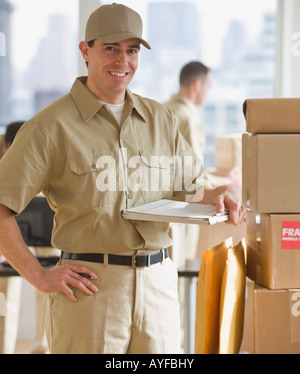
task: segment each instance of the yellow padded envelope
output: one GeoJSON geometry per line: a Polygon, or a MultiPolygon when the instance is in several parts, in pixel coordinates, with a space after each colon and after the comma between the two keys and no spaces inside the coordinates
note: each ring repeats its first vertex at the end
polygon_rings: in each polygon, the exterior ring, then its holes
{"type": "Polygon", "coordinates": [[[195,353],[199,354],[218,353],[219,347],[219,321],[220,301],[222,278],[225,267],[227,255],[227,249],[232,247],[232,238],[231,238],[210,249],[204,251],[198,278],[196,302],[195,340],[195,353]]]}
{"type": "Polygon", "coordinates": [[[227,259],[225,269],[222,280],[220,306],[220,325],[219,329],[220,333],[219,340],[219,354],[235,354],[239,353],[240,348],[243,336],[244,316],[245,297],[246,277],[245,254],[245,241],[243,240],[234,247],[228,249],[227,259]]]}
{"type": "Polygon", "coordinates": [[[210,249],[204,251],[198,279],[196,303],[195,344],[195,354],[239,353],[243,331],[246,275],[245,266],[244,241],[233,247],[232,242],[232,238],[229,239],[210,249]]]}

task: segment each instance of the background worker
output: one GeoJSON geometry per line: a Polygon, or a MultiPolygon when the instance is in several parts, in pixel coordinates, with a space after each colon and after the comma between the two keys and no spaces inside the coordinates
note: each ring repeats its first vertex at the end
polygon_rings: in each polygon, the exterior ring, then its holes
{"type": "MultiPolygon", "coordinates": [[[[179,129],[186,140],[201,159],[204,160],[205,148],[205,133],[203,129],[202,123],[197,106],[198,107],[203,105],[208,95],[212,80],[212,70],[199,61],[191,61],[182,67],[179,77],[179,89],[177,93],[172,95],[170,99],[164,104],[173,112],[177,119],[179,129]]],[[[207,175],[210,182],[214,187],[224,184],[233,184],[241,188],[241,179],[236,170],[232,170],[227,175],[221,176],[207,171],[207,175]]]]}
{"type": "Polygon", "coordinates": [[[180,72],[179,81],[179,89],[177,94],[173,94],[170,99],[165,105],[170,108],[177,118],[179,130],[192,148],[202,160],[204,159],[205,143],[205,135],[199,114],[196,106],[203,105],[208,93],[211,83],[211,70],[201,62],[197,61],[193,61],[183,66],[180,72]]]}
{"type": "Polygon", "coordinates": [[[19,273],[42,292],[51,293],[49,300],[49,348],[52,353],[178,353],[180,344],[177,284],[177,271],[165,250],[171,243],[168,233],[168,223],[127,221],[121,217],[121,209],[164,198],[185,199],[186,191],[195,190],[194,201],[216,204],[218,210],[230,209],[230,223],[239,224],[245,213],[240,203],[240,191],[230,185],[213,189],[205,183],[203,165],[192,174],[184,176],[170,166],[170,190],[146,188],[151,168],[156,168],[155,178],[160,178],[165,170],[151,163],[151,155],[161,155],[162,151],[171,159],[189,156],[196,164],[198,158],[176,128],[171,112],[158,103],[131,93],[127,87],[137,70],[140,45],[151,48],[142,37],[142,21],[138,14],[124,5],[114,4],[101,6],[90,17],[87,23],[85,40],[79,45],[83,58],[88,64],[88,77],[77,78],[70,92],[30,120],[24,125],[0,167],[0,250],[19,273]],[[55,212],[55,225],[52,238],[53,246],[62,250],[62,261],[49,271],[43,269],[25,245],[14,222],[12,212],[19,213],[40,190],[44,193],[55,212]],[[113,115],[116,104],[122,115],[113,115]],[[178,189],[178,178],[183,181],[182,188],[178,189]],[[137,171],[136,184],[132,182],[137,171]]]}

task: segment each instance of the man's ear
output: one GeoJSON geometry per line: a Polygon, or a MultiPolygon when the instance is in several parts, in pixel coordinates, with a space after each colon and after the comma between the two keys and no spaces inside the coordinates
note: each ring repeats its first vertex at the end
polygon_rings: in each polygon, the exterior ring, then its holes
{"type": "Polygon", "coordinates": [[[79,48],[83,57],[86,62],[88,61],[88,52],[89,50],[88,43],[84,41],[81,41],[79,44],[79,48]]]}
{"type": "Polygon", "coordinates": [[[193,88],[195,92],[199,92],[199,90],[200,90],[202,86],[202,82],[201,79],[196,79],[193,83],[193,88]]]}

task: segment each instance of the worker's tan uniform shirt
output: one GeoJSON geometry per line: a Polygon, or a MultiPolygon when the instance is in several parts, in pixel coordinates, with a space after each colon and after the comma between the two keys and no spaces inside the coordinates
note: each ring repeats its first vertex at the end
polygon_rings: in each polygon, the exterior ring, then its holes
{"type": "Polygon", "coordinates": [[[163,198],[185,199],[184,186],[191,188],[190,195],[203,183],[203,167],[201,163],[197,175],[197,187],[193,176],[187,176],[185,172],[188,168],[191,157],[195,162],[195,154],[176,128],[171,112],[158,103],[151,100],[142,98],[127,91],[124,111],[120,127],[109,109],[90,92],[85,85],[86,77],[77,78],[70,92],[36,115],[21,128],[16,137],[12,146],[2,159],[0,165],[0,202],[18,214],[23,210],[32,198],[42,191],[55,212],[52,245],[61,250],[80,253],[85,252],[97,252],[110,253],[141,249],[158,249],[169,246],[171,241],[168,235],[168,223],[128,221],[122,218],[120,210],[163,198]],[[158,179],[169,175],[169,185],[164,181],[164,187],[157,188],[158,179]],[[185,174],[181,176],[179,164],[182,158],[189,159],[182,169],[185,174]],[[176,157],[177,164],[166,162],[176,157]],[[180,187],[181,178],[186,179],[180,187]],[[173,184],[174,176],[177,183],[173,184]]]}
{"type": "Polygon", "coordinates": [[[195,105],[187,98],[183,96],[178,94],[174,94],[169,101],[164,104],[173,112],[173,114],[177,117],[178,125],[180,131],[186,140],[199,157],[203,160],[205,148],[205,136],[199,114],[197,110],[195,105]]]}

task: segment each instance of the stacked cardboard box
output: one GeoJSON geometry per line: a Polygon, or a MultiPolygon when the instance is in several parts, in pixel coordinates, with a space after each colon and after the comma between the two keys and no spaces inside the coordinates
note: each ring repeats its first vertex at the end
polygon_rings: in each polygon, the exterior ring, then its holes
{"type": "Polygon", "coordinates": [[[256,100],[247,100],[244,105],[244,110],[247,126],[247,133],[243,134],[242,141],[242,197],[244,206],[248,208],[247,221],[247,276],[255,282],[254,294],[254,353],[300,353],[300,287],[300,153],[300,99],[258,99],[256,100]]]}
{"type": "Polygon", "coordinates": [[[255,284],[254,289],[254,312],[253,316],[254,322],[254,352],[264,354],[300,354],[300,289],[269,289],[255,284]]]}
{"type": "Polygon", "coordinates": [[[241,134],[224,134],[222,135],[218,135],[214,137],[214,162],[216,173],[225,175],[229,173],[232,169],[236,169],[240,171],[242,166],[241,163],[242,146],[241,141],[241,134]]]}

